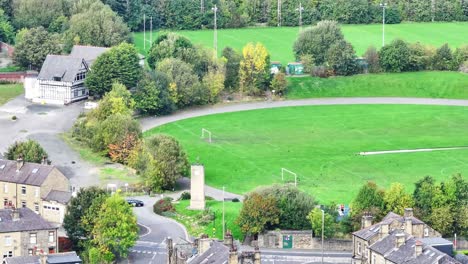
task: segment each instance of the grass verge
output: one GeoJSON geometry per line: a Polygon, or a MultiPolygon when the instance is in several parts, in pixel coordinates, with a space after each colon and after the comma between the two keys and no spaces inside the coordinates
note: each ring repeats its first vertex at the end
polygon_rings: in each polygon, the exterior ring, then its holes
{"type": "Polygon", "coordinates": [[[79,153],[80,157],[85,161],[89,162],[95,165],[103,165],[110,162],[110,159],[107,158],[103,156],[99,153],[95,152],[90,148],[84,144],[76,140],[72,137],[70,132],[66,132],[68,133],[63,133],[60,135],[63,140],[74,150],[79,153]]]}
{"type": "Polygon", "coordinates": [[[9,101],[10,100],[18,96],[23,93],[23,85],[14,83],[15,84],[0,84],[0,105],[2,105],[9,101]]]}
{"type": "MultiPolygon", "coordinates": [[[[207,234],[211,237],[213,237],[213,227],[215,227],[215,237],[219,239],[223,239],[222,228],[222,201],[206,200],[206,207],[209,212],[215,215],[215,220],[205,224],[201,224],[200,221],[206,213],[202,211],[192,210],[187,209],[190,203],[190,200],[182,200],[175,204],[176,212],[173,216],[174,219],[185,226],[191,236],[198,237],[202,234],[207,234]]],[[[243,240],[243,235],[238,225],[235,224],[235,219],[236,221],[243,203],[237,202],[231,202],[225,201],[225,216],[226,230],[230,229],[235,239],[243,240]]]]}
{"type": "Polygon", "coordinates": [[[294,99],[328,97],[407,97],[440,98],[468,99],[468,74],[456,72],[441,72],[434,71],[430,72],[385,73],[379,74],[371,74],[342,77],[320,78],[316,77],[288,78],[288,88],[287,99],[294,99]]]}

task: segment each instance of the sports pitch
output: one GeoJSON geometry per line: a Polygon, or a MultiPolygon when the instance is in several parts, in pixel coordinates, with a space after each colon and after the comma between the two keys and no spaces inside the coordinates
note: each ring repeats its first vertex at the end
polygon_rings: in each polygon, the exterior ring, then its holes
{"type": "MultiPolygon", "coordinates": [[[[299,32],[299,27],[267,27],[261,28],[225,29],[218,30],[218,53],[221,54],[222,49],[228,45],[240,51],[245,44],[249,42],[260,42],[264,44],[270,52],[272,61],[280,61],[283,63],[294,61],[292,48],[299,32]]],[[[468,43],[466,36],[468,36],[468,22],[454,22],[452,23],[404,23],[400,24],[386,25],[385,32],[386,32],[385,39],[387,44],[396,38],[400,38],[410,42],[420,42],[427,45],[438,47],[447,42],[453,48],[463,45],[468,43]]],[[[382,44],[382,24],[370,24],[368,25],[342,25],[341,27],[346,39],[351,42],[356,51],[357,56],[361,56],[370,45],[374,45],[378,49],[382,44]]],[[[213,47],[213,30],[198,30],[196,31],[179,31],[177,32],[187,37],[195,43],[208,47],[213,47]]],[[[134,40],[137,47],[141,53],[146,54],[143,43],[143,32],[134,33],[134,40]]],[[[150,47],[150,35],[147,31],[147,51],[150,47]]],[[[158,32],[154,30],[153,37],[153,41],[156,39],[158,32]]]]}
{"type": "MultiPolygon", "coordinates": [[[[428,152],[398,153],[380,155],[360,156],[360,152],[371,151],[468,146],[468,107],[400,105],[339,105],[335,106],[315,106],[268,109],[221,114],[183,120],[165,125],[146,132],[145,136],[157,133],[165,133],[176,137],[184,147],[192,163],[199,159],[206,167],[206,183],[215,187],[227,186],[225,190],[236,193],[245,193],[260,185],[266,185],[283,182],[281,178],[281,168],[285,168],[298,174],[298,187],[317,197],[321,203],[332,202],[349,203],[365,181],[371,180],[382,186],[387,187],[393,182],[402,182],[408,191],[412,191],[414,184],[419,178],[430,175],[439,180],[443,180],[455,173],[468,174],[468,149],[428,152]],[[202,127],[212,131],[212,144],[200,138],[202,127]]],[[[293,177],[285,173],[285,181],[294,181],[293,177]]]]}

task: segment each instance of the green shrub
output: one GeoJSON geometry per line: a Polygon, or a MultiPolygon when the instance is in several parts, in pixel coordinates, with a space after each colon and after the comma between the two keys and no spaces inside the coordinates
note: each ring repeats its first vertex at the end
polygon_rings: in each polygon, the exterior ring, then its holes
{"type": "Polygon", "coordinates": [[[239,202],[241,201],[237,198],[233,198],[232,201],[233,202],[239,202]]]}
{"type": "Polygon", "coordinates": [[[13,120],[17,120],[17,119],[16,115],[13,115],[11,119],[13,120]]]}
{"type": "Polygon", "coordinates": [[[190,200],[191,198],[191,194],[188,192],[186,191],[182,193],[179,200],[190,200]]]}
{"type": "Polygon", "coordinates": [[[174,212],[175,210],[173,204],[172,206],[172,201],[173,199],[169,197],[167,197],[157,201],[153,206],[153,212],[159,215],[163,215],[163,213],[168,212],[174,212]]]}

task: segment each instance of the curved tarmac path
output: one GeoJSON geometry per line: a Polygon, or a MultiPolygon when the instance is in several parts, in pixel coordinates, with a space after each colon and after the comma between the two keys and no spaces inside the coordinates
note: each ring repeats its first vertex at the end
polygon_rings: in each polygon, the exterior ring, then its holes
{"type": "Polygon", "coordinates": [[[411,98],[389,97],[356,97],[354,98],[329,98],[307,99],[294,100],[274,101],[253,102],[243,103],[236,103],[220,104],[211,106],[207,106],[179,111],[171,115],[158,117],[147,117],[140,119],[143,131],[169,123],[189,118],[222,113],[234,112],[261,109],[284,107],[299,106],[328,105],[348,105],[371,104],[376,104],[380,105],[385,104],[429,105],[460,106],[468,106],[468,100],[452,99],[411,98]]]}

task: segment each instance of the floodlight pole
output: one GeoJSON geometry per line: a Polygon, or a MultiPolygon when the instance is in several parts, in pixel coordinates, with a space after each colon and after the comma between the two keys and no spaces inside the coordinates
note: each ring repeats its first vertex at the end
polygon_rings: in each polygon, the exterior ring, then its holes
{"type": "Polygon", "coordinates": [[[214,49],[215,59],[217,56],[217,25],[217,13],[218,9],[216,4],[212,9],[212,10],[214,13],[214,49]]]}
{"type": "Polygon", "coordinates": [[[277,24],[279,28],[281,25],[281,0],[278,0],[277,7],[277,16],[278,22],[277,24]]]}
{"type": "Polygon", "coordinates": [[[144,44],[144,49],[146,52],[146,17],[144,13],[143,18],[144,23],[143,21],[144,33],[144,42],[143,40],[144,44]]]}
{"type": "Polygon", "coordinates": [[[322,215],[322,226],[321,243],[322,244],[321,247],[322,254],[321,259],[321,263],[323,264],[324,262],[324,211],[325,210],[321,209],[322,215]]]}
{"type": "Polygon", "coordinates": [[[301,32],[302,30],[302,11],[305,9],[302,7],[302,3],[300,1],[299,6],[300,7],[295,10],[298,11],[299,11],[299,26],[301,32]]]}
{"type": "Polygon", "coordinates": [[[150,20],[150,43],[152,46],[152,40],[153,26],[153,20],[151,15],[150,20]]]}
{"type": "Polygon", "coordinates": [[[225,234],[225,188],[223,185],[223,196],[222,194],[223,200],[223,204],[222,211],[223,209],[222,216],[222,222],[223,238],[225,234]]]}
{"type": "Polygon", "coordinates": [[[387,6],[387,3],[381,3],[380,6],[382,7],[383,11],[382,29],[382,48],[385,44],[385,10],[387,6]]]}

